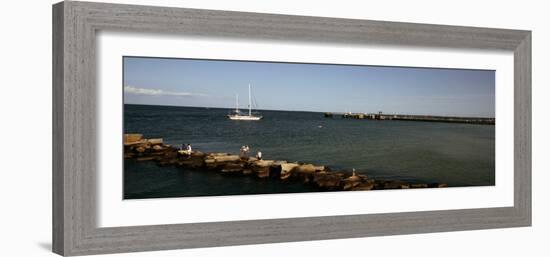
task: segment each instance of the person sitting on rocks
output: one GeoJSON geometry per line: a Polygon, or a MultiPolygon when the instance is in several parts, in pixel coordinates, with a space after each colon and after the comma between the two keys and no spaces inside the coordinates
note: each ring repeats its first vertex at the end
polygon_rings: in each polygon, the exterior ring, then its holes
{"type": "Polygon", "coordinates": [[[179,153],[177,154],[184,155],[187,148],[187,144],[183,143],[179,148],[177,152],[179,153]]]}
{"type": "Polygon", "coordinates": [[[182,155],[191,156],[192,150],[191,144],[183,144],[179,151],[177,152],[182,155]]]}

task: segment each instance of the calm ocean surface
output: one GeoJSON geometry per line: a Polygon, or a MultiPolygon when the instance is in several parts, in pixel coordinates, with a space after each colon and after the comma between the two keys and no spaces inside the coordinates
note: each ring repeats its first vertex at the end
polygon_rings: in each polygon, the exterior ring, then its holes
{"type": "MultiPolygon", "coordinates": [[[[206,152],[227,152],[238,154],[240,146],[247,144],[251,147],[251,152],[262,151],[264,159],[296,161],[328,166],[334,169],[355,169],[359,172],[375,178],[398,179],[411,182],[435,182],[446,183],[450,186],[480,186],[495,185],[495,126],[428,122],[359,120],[335,118],[324,118],[323,113],[276,111],[262,111],[263,119],[256,122],[230,121],[225,116],[231,110],[186,107],[149,106],[141,105],[124,105],[124,133],[141,133],[148,138],[163,138],[166,143],[176,146],[190,142],[195,150],[206,152]]],[[[249,176],[238,177],[222,175],[215,172],[202,172],[187,170],[180,167],[159,167],[153,162],[137,162],[133,160],[124,160],[124,199],[168,197],[308,192],[313,192],[317,189],[295,182],[257,179],[249,176]]]]}

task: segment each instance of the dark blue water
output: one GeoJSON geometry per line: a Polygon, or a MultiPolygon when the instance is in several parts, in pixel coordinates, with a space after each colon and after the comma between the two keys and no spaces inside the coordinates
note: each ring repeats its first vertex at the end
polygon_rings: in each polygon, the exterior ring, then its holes
{"type": "MultiPolygon", "coordinates": [[[[262,111],[263,119],[255,122],[233,121],[227,119],[226,115],[230,110],[225,109],[132,105],[124,105],[124,133],[140,133],[149,138],[161,137],[169,144],[191,143],[194,149],[206,152],[229,152],[237,154],[241,145],[250,145],[251,152],[262,151],[264,159],[296,161],[328,166],[334,169],[354,169],[375,178],[397,179],[414,182],[435,182],[446,183],[450,186],[480,186],[495,185],[495,126],[483,125],[429,122],[359,120],[335,118],[324,118],[323,113],[275,111],[262,111]]],[[[159,197],[169,197],[277,193],[310,192],[317,189],[292,182],[272,180],[263,180],[250,177],[231,177],[212,172],[191,171],[176,167],[159,167],[151,162],[137,162],[125,159],[124,182],[124,194],[127,199],[159,197]]]]}

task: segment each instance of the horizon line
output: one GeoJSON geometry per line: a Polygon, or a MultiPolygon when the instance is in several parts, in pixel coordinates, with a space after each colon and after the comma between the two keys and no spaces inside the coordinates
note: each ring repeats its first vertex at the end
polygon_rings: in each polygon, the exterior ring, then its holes
{"type": "MultiPolygon", "coordinates": [[[[259,111],[274,111],[299,112],[322,113],[343,114],[348,113],[357,114],[361,113],[362,114],[377,114],[380,112],[353,112],[331,111],[319,111],[297,110],[291,110],[269,109],[253,109],[259,111]]],[[[422,114],[400,113],[386,113],[382,112],[382,114],[387,115],[402,115],[423,116],[444,117],[467,118],[479,118],[492,119],[496,119],[496,117],[478,116],[468,116],[446,115],[422,114]]],[[[234,107],[217,107],[195,106],[173,105],[144,104],[128,103],[123,103],[123,105],[136,105],[153,106],[172,107],[195,108],[221,109],[225,109],[230,110],[234,109],[234,107]]]]}

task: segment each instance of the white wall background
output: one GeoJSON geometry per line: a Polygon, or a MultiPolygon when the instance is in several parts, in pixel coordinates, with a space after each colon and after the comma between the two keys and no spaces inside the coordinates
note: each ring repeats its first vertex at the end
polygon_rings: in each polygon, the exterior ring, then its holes
{"type": "MultiPolygon", "coordinates": [[[[184,250],[123,254],[115,256],[332,256],[344,255],[371,256],[377,255],[388,256],[400,255],[417,256],[548,256],[547,242],[550,235],[550,209],[548,199],[550,174],[547,159],[550,125],[545,109],[549,109],[550,78],[548,74],[550,53],[550,29],[546,1],[470,1],[388,0],[375,2],[344,0],[333,1],[295,0],[262,1],[244,0],[220,0],[168,1],[137,0],[113,1],[109,2],[125,2],[213,9],[381,20],[522,29],[533,30],[533,228],[520,228],[350,239],[184,250]]],[[[0,256],[55,256],[50,251],[51,241],[51,6],[55,1],[24,0],[3,2],[0,14],[0,65],[0,125],[1,146],[0,185],[1,206],[0,217],[0,256]]]]}

